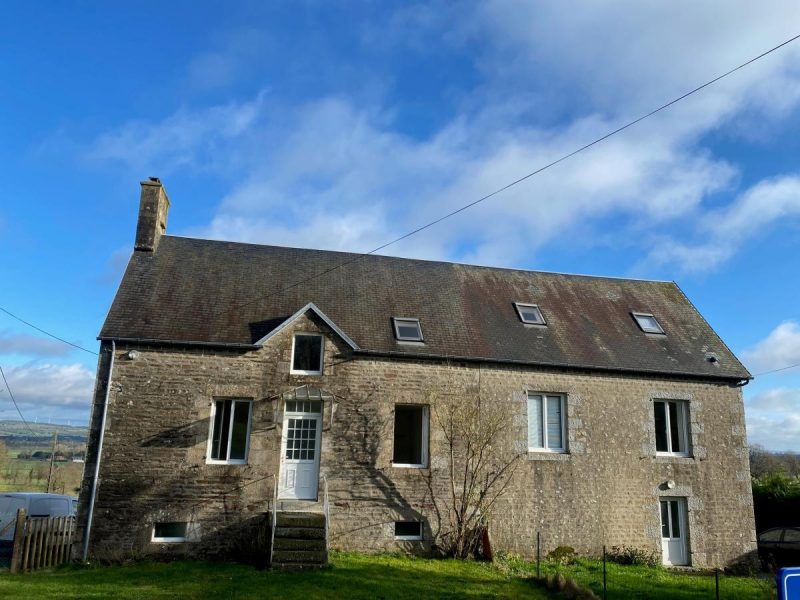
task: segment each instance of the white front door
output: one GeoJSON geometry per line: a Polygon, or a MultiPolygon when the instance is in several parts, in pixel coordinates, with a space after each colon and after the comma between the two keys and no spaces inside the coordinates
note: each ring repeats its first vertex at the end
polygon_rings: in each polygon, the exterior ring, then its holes
{"type": "Polygon", "coordinates": [[[281,462],[279,482],[279,498],[284,499],[317,500],[320,446],[322,424],[321,401],[287,401],[284,417],[281,450],[281,462]]]}
{"type": "Polygon", "coordinates": [[[689,564],[687,544],[687,511],[685,498],[662,498],[660,502],[660,508],[662,532],[662,557],[664,565],[676,566],[689,564]]]}

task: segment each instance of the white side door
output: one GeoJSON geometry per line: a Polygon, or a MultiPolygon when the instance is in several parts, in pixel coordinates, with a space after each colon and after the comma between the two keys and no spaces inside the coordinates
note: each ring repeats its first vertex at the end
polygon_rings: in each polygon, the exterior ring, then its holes
{"type": "Polygon", "coordinates": [[[661,498],[660,507],[662,534],[662,558],[665,565],[673,566],[688,565],[687,530],[687,511],[685,498],[661,498]]]}
{"type": "Polygon", "coordinates": [[[287,401],[284,415],[281,450],[281,460],[278,495],[280,499],[316,500],[318,491],[320,446],[322,424],[321,401],[287,401]]]}

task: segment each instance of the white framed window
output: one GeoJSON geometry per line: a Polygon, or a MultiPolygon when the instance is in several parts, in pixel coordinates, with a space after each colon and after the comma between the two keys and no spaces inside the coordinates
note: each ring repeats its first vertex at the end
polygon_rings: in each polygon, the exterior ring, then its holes
{"type": "Polygon", "coordinates": [[[631,313],[641,330],[646,333],[665,334],[665,332],[654,315],[647,313],[633,312],[631,313]]]}
{"type": "Polygon", "coordinates": [[[398,467],[421,468],[427,467],[428,459],[428,439],[429,417],[428,407],[424,405],[396,405],[394,419],[393,452],[393,466],[398,467]]]}
{"type": "Polygon", "coordinates": [[[394,525],[394,539],[402,541],[419,541],[423,539],[423,529],[421,521],[396,521],[394,525]]]}
{"type": "Polygon", "coordinates": [[[321,375],[323,370],[324,338],[321,334],[309,333],[298,333],[293,336],[292,359],[290,370],[290,374],[315,375],[321,375]]]}
{"type": "Polygon", "coordinates": [[[179,543],[188,541],[188,522],[154,522],[151,541],[161,543],[179,543]]]}
{"type": "Polygon", "coordinates": [[[527,402],[528,414],[528,451],[564,453],[567,451],[566,409],[566,396],[562,394],[529,393],[527,402]]]}
{"type": "Polygon", "coordinates": [[[519,317],[522,322],[527,324],[546,325],[546,322],[540,309],[537,304],[530,304],[515,302],[514,305],[517,311],[519,317]]]}
{"type": "Polygon", "coordinates": [[[419,319],[415,318],[409,318],[393,317],[392,320],[396,339],[400,341],[408,341],[423,342],[423,338],[419,319]]]}
{"type": "Polygon", "coordinates": [[[681,400],[657,400],[653,401],[654,409],[654,419],[656,438],[656,453],[662,455],[689,456],[689,437],[688,433],[689,413],[689,402],[681,400]]]}
{"type": "Polygon", "coordinates": [[[249,437],[251,422],[252,402],[247,400],[219,399],[212,402],[211,423],[207,455],[207,463],[230,464],[246,464],[249,447],[249,437]]]}

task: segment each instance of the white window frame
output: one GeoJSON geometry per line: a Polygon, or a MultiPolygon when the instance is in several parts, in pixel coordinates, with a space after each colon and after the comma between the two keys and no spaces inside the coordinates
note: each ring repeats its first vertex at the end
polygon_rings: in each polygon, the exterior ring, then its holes
{"type": "MultiPolygon", "coordinates": [[[[529,400],[536,395],[542,397],[542,406],[543,412],[541,422],[543,447],[534,447],[530,446],[530,431],[527,430],[528,452],[551,453],[564,454],[568,453],[567,442],[567,398],[566,394],[549,392],[538,392],[529,391],[525,400],[529,400]],[[546,400],[548,396],[556,396],[560,398],[561,421],[561,432],[562,448],[549,448],[547,436],[547,402],[546,400]]],[[[526,410],[528,405],[526,401],[526,410]]]]}
{"type": "Polygon", "coordinates": [[[639,312],[633,311],[631,313],[640,329],[645,333],[665,335],[665,331],[658,320],[653,314],[649,313],[639,312]],[[652,318],[656,325],[655,329],[649,327],[645,327],[641,322],[640,317],[648,318],[652,318]]]}
{"type": "Polygon", "coordinates": [[[424,526],[422,521],[406,521],[403,520],[399,521],[395,521],[395,530],[397,523],[418,523],[420,532],[418,535],[399,535],[395,534],[394,539],[398,541],[422,541],[423,539],[424,526]]]}
{"type": "Polygon", "coordinates": [[[655,403],[659,402],[665,404],[665,421],[667,445],[669,450],[660,452],[657,448],[657,440],[658,432],[656,431],[656,456],[691,457],[691,451],[689,417],[689,401],[685,400],[666,399],[658,398],[653,400],[653,422],[655,431],[655,403]],[[675,403],[679,408],[677,409],[679,421],[681,421],[679,429],[679,439],[683,439],[685,450],[678,452],[672,451],[671,420],[668,404],[675,403]]]}
{"type": "Polygon", "coordinates": [[[308,332],[297,332],[293,335],[292,342],[290,374],[301,375],[323,375],[324,361],[325,340],[323,334],[308,332]],[[316,337],[321,339],[320,344],[321,344],[319,370],[309,370],[295,369],[294,366],[296,340],[298,336],[303,336],[316,337]]]}
{"type": "Polygon", "coordinates": [[[419,318],[401,317],[392,317],[392,319],[395,337],[398,341],[417,342],[424,343],[424,338],[419,318]],[[419,332],[419,337],[400,336],[398,322],[406,322],[415,323],[419,332]]]}
{"type": "Polygon", "coordinates": [[[547,324],[541,309],[537,304],[528,303],[514,302],[515,309],[521,322],[527,324],[546,326],[547,324]],[[541,319],[534,321],[524,318],[522,308],[534,308],[541,319]]]}
{"type": "MultiPolygon", "coordinates": [[[[186,526],[186,531],[184,536],[176,537],[156,537],[156,527],[157,523],[153,523],[151,541],[155,543],[183,543],[189,541],[189,536],[190,522],[183,522],[186,526]]],[[[179,521],[173,521],[176,522],[181,522],[179,521]]]]}
{"type": "MultiPolygon", "coordinates": [[[[252,421],[253,401],[248,399],[232,398],[214,398],[211,403],[211,410],[206,459],[206,464],[226,464],[230,465],[243,464],[247,464],[249,456],[250,435],[252,428],[252,421]],[[245,444],[245,453],[243,459],[212,459],[213,430],[215,421],[216,411],[216,405],[218,401],[228,401],[235,402],[248,403],[248,413],[247,432],[245,444]]],[[[235,413],[234,407],[232,407],[228,429],[227,454],[230,455],[231,442],[233,431],[233,421],[235,413]]]]}
{"type": "MultiPolygon", "coordinates": [[[[429,424],[430,414],[429,407],[426,405],[400,403],[395,405],[395,408],[399,406],[408,407],[422,408],[422,449],[421,456],[422,462],[418,464],[408,463],[400,463],[392,462],[392,467],[403,468],[410,468],[423,469],[428,467],[429,433],[429,424]]],[[[392,458],[394,458],[394,428],[392,434],[392,458]]]]}

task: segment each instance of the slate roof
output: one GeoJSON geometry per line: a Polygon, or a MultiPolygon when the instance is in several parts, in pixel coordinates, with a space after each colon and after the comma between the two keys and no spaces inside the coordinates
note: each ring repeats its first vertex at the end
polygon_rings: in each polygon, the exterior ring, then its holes
{"type": "Polygon", "coordinates": [[[163,236],[156,253],[137,252],[133,254],[100,335],[100,339],[162,340],[171,342],[252,345],[308,303],[313,303],[359,346],[360,351],[387,354],[447,357],[552,366],[696,376],[737,380],[751,376],[674,283],[515,270],[372,255],[352,262],[356,254],[163,236]],[[424,345],[401,344],[394,339],[391,317],[419,317],[425,340],[424,345]],[[519,321],[513,302],[538,303],[548,326],[526,326],[519,321]],[[633,310],[655,314],[667,335],[643,334],[630,314],[633,310]],[[719,360],[712,364],[706,355],[714,352],[719,360]]]}

